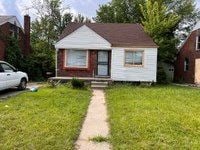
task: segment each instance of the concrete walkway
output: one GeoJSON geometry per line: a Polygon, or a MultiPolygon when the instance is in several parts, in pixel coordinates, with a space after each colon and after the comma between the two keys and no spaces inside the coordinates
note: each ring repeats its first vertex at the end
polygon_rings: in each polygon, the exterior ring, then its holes
{"type": "Polygon", "coordinates": [[[99,143],[91,141],[90,139],[98,136],[107,137],[108,137],[109,133],[109,128],[107,120],[107,111],[105,102],[105,98],[104,91],[100,89],[93,89],[93,94],[92,99],[89,106],[86,118],[82,127],[82,129],[78,139],[76,143],[76,149],[79,150],[107,150],[111,149],[111,147],[108,142],[103,142],[99,143]]]}

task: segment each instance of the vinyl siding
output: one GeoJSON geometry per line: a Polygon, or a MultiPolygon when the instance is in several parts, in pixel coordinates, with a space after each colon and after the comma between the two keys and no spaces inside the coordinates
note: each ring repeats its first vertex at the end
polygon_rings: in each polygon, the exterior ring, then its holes
{"type": "Polygon", "coordinates": [[[112,48],[112,52],[111,71],[111,78],[115,81],[135,81],[152,82],[152,81],[156,82],[157,63],[157,48],[136,48],[139,50],[144,50],[144,63],[143,67],[125,67],[124,62],[125,56],[125,49],[128,49],[126,48],[118,48],[114,47],[116,48],[112,48]]]}
{"type": "Polygon", "coordinates": [[[86,26],[84,25],[72,33],[61,40],[55,44],[55,48],[58,49],[111,49],[111,44],[106,40],[92,30],[86,26]]]}

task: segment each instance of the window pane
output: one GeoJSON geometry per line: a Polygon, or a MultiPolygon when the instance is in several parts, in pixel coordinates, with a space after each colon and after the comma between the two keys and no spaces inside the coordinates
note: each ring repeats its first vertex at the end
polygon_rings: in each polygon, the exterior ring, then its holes
{"type": "Polygon", "coordinates": [[[3,69],[0,63],[0,73],[5,71],[3,69]]]}
{"type": "Polygon", "coordinates": [[[142,65],[143,53],[142,51],[126,51],[125,54],[125,64],[136,65],[142,65]]]}
{"type": "Polygon", "coordinates": [[[5,73],[6,72],[13,72],[13,69],[9,66],[7,64],[3,64],[1,65],[5,73]]]}
{"type": "Polygon", "coordinates": [[[125,52],[125,64],[133,64],[133,52],[125,52]]]}
{"type": "Polygon", "coordinates": [[[106,65],[98,65],[98,75],[100,75],[104,76],[108,75],[108,66],[106,65]]]}
{"type": "Polygon", "coordinates": [[[108,52],[107,51],[103,52],[105,51],[101,51],[99,52],[98,53],[98,61],[101,62],[108,62],[108,52]]]}
{"type": "Polygon", "coordinates": [[[200,49],[200,43],[198,43],[198,45],[197,49],[200,49]]]}
{"type": "Polygon", "coordinates": [[[185,58],[184,65],[184,71],[188,71],[189,69],[189,59],[187,58],[185,58]]]}
{"type": "Polygon", "coordinates": [[[67,55],[67,66],[72,67],[86,67],[86,61],[87,55],[87,51],[83,50],[68,50],[67,55]]]}
{"type": "Polygon", "coordinates": [[[134,52],[134,59],[133,57],[134,61],[134,64],[137,65],[142,65],[142,52],[134,52]]]}

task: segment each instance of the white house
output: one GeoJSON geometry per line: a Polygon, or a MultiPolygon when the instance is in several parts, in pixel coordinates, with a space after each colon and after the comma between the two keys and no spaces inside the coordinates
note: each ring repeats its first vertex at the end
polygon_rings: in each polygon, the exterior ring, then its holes
{"type": "Polygon", "coordinates": [[[55,44],[56,52],[56,76],[61,78],[68,77],[73,77],[102,78],[106,78],[115,81],[156,82],[157,62],[157,49],[158,47],[148,35],[144,32],[143,27],[139,24],[128,24],[106,23],[70,23],[61,35],[59,41],[55,44]]]}

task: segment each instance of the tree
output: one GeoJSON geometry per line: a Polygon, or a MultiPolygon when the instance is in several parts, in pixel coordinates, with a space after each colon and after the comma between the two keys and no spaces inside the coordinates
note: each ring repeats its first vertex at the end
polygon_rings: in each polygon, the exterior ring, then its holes
{"type": "Polygon", "coordinates": [[[152,2],[151,0],[147,0],[145,4],[145,6],[141,5],[140,5],[143,16],[142,21],[142,23],[146,32],[150,35],[159,46],[158,55],[158,60],[160,61],[169,62],[173,62],[176,52],[176,40],[173,33],[180,19],[180,17],[175,13],[167,11],[167,7],[161,2],[162,3],[156,2],[158,1],[152,2]]]}
{"type": "Polygon", "coordinates": [[[8,44],[6,48],[6,52],[5,61],[6,61],[11,64],[14,64],[16,68],[21,68],[22,64],[22,60],[21,62],[22,58],[21,49],[19,47],[19,42],[17,38],[10,36],[11,37],[7,37],[7,40],[8,44]]]}
{"type": "Polygon", "coordinates": [[[31,29],[31,37],[32,55],[29,57],[24,61],[28,63],[24,65],[25,70],[28,70],[29,73],[33,79],[42,78],[46,76],[46,72],[54,72],[55,60],[55,55],[54,57],[55,51],[54,44],[58,39],[59,35],[62,33],[65,28],[67,24],[71,22],[73,17],[72,14],[64,11],[61,0],[34,0],[33,3],[33,7],[37,15],[37,17],[31,24],[32,28],[31,29]],[[28,69],[31,67],[33,69],[28,69]]]}
{"type": "Polygon", "coordinates": [[[61,0],[43,0],[43,2],[40,0],[37,0],[33,1],[33,7],[36,11],[38,17],[37,18],[33,23],[32,21],[32,30],[33,34],[35,31],[35,35],[39,35],[36,37],[46,41],[50,44],[54,43],[58,38],[58,37],[62,32],[65,28],[67,24],[71,22],[73,17],[71,13],[65,12],[63,8],[61,7],[62,3],[61,0]]]}
{"type": "Polygon", "coordinates": [[[92,21],[88,18],[83,16],[84,15],[78,14],[76,17],[75,15],[74,22],[79,23],[90,23],[92,21]]]}
{"type": "Polygon", "coordinates": [[[146,1],[144,0],[113,0],[107,4],[103,5],[101,5],[97,11],[97,16],[93,19],[97,22],[112,23],[118,22],[116,23],[140,23],[141,21],[141,13],[140,9],[139,4],[142,4],[146,1]]]}
{"type": "Polygon", "coordinates": [[[177,50],[176,48],[177,40],[174,35],[174,33],[173,33],[177,26],[180,20],[180,18],[175,12],[171,12],[167,10],[167,7],[161,2],[163,1],[157,1],[147,0],[145,4],[146,5],[140,5],[143,16],[141,20],[144,27],[144,29],[154,40],[159,46],[158,51],[158,67],[157,78],[159,83],[165,83],[166,79],[166,75],[162,65],[163,61],[165,63],[173,63],[177,50]]]}
{"type": "MultiPolygon", "coordinates": [[[[142,14],[141,10],[139,6],[140,5],[144,6],[146,1],[147,0],[113,0],[105,5],[101,5],[97,11],[97,16],[93,19],[98,22],[111,23],[141,23],[142,21],[142,14]]],[[[198,9],[196,9],[196,7],[195,0],[151,0],[151,2],[158,2],[159,6],[162,3],[166,8],[168,13],[169,12],[176,13],[180,18],[179,22],[178,22],[176,27],[174,30],[176,31],[174,35],[180,39],[182,37],[181,41],[185,39],[187,35],[191,30],[195,24],[197,19],[200,15],[200,13],[198,9]]]]}

